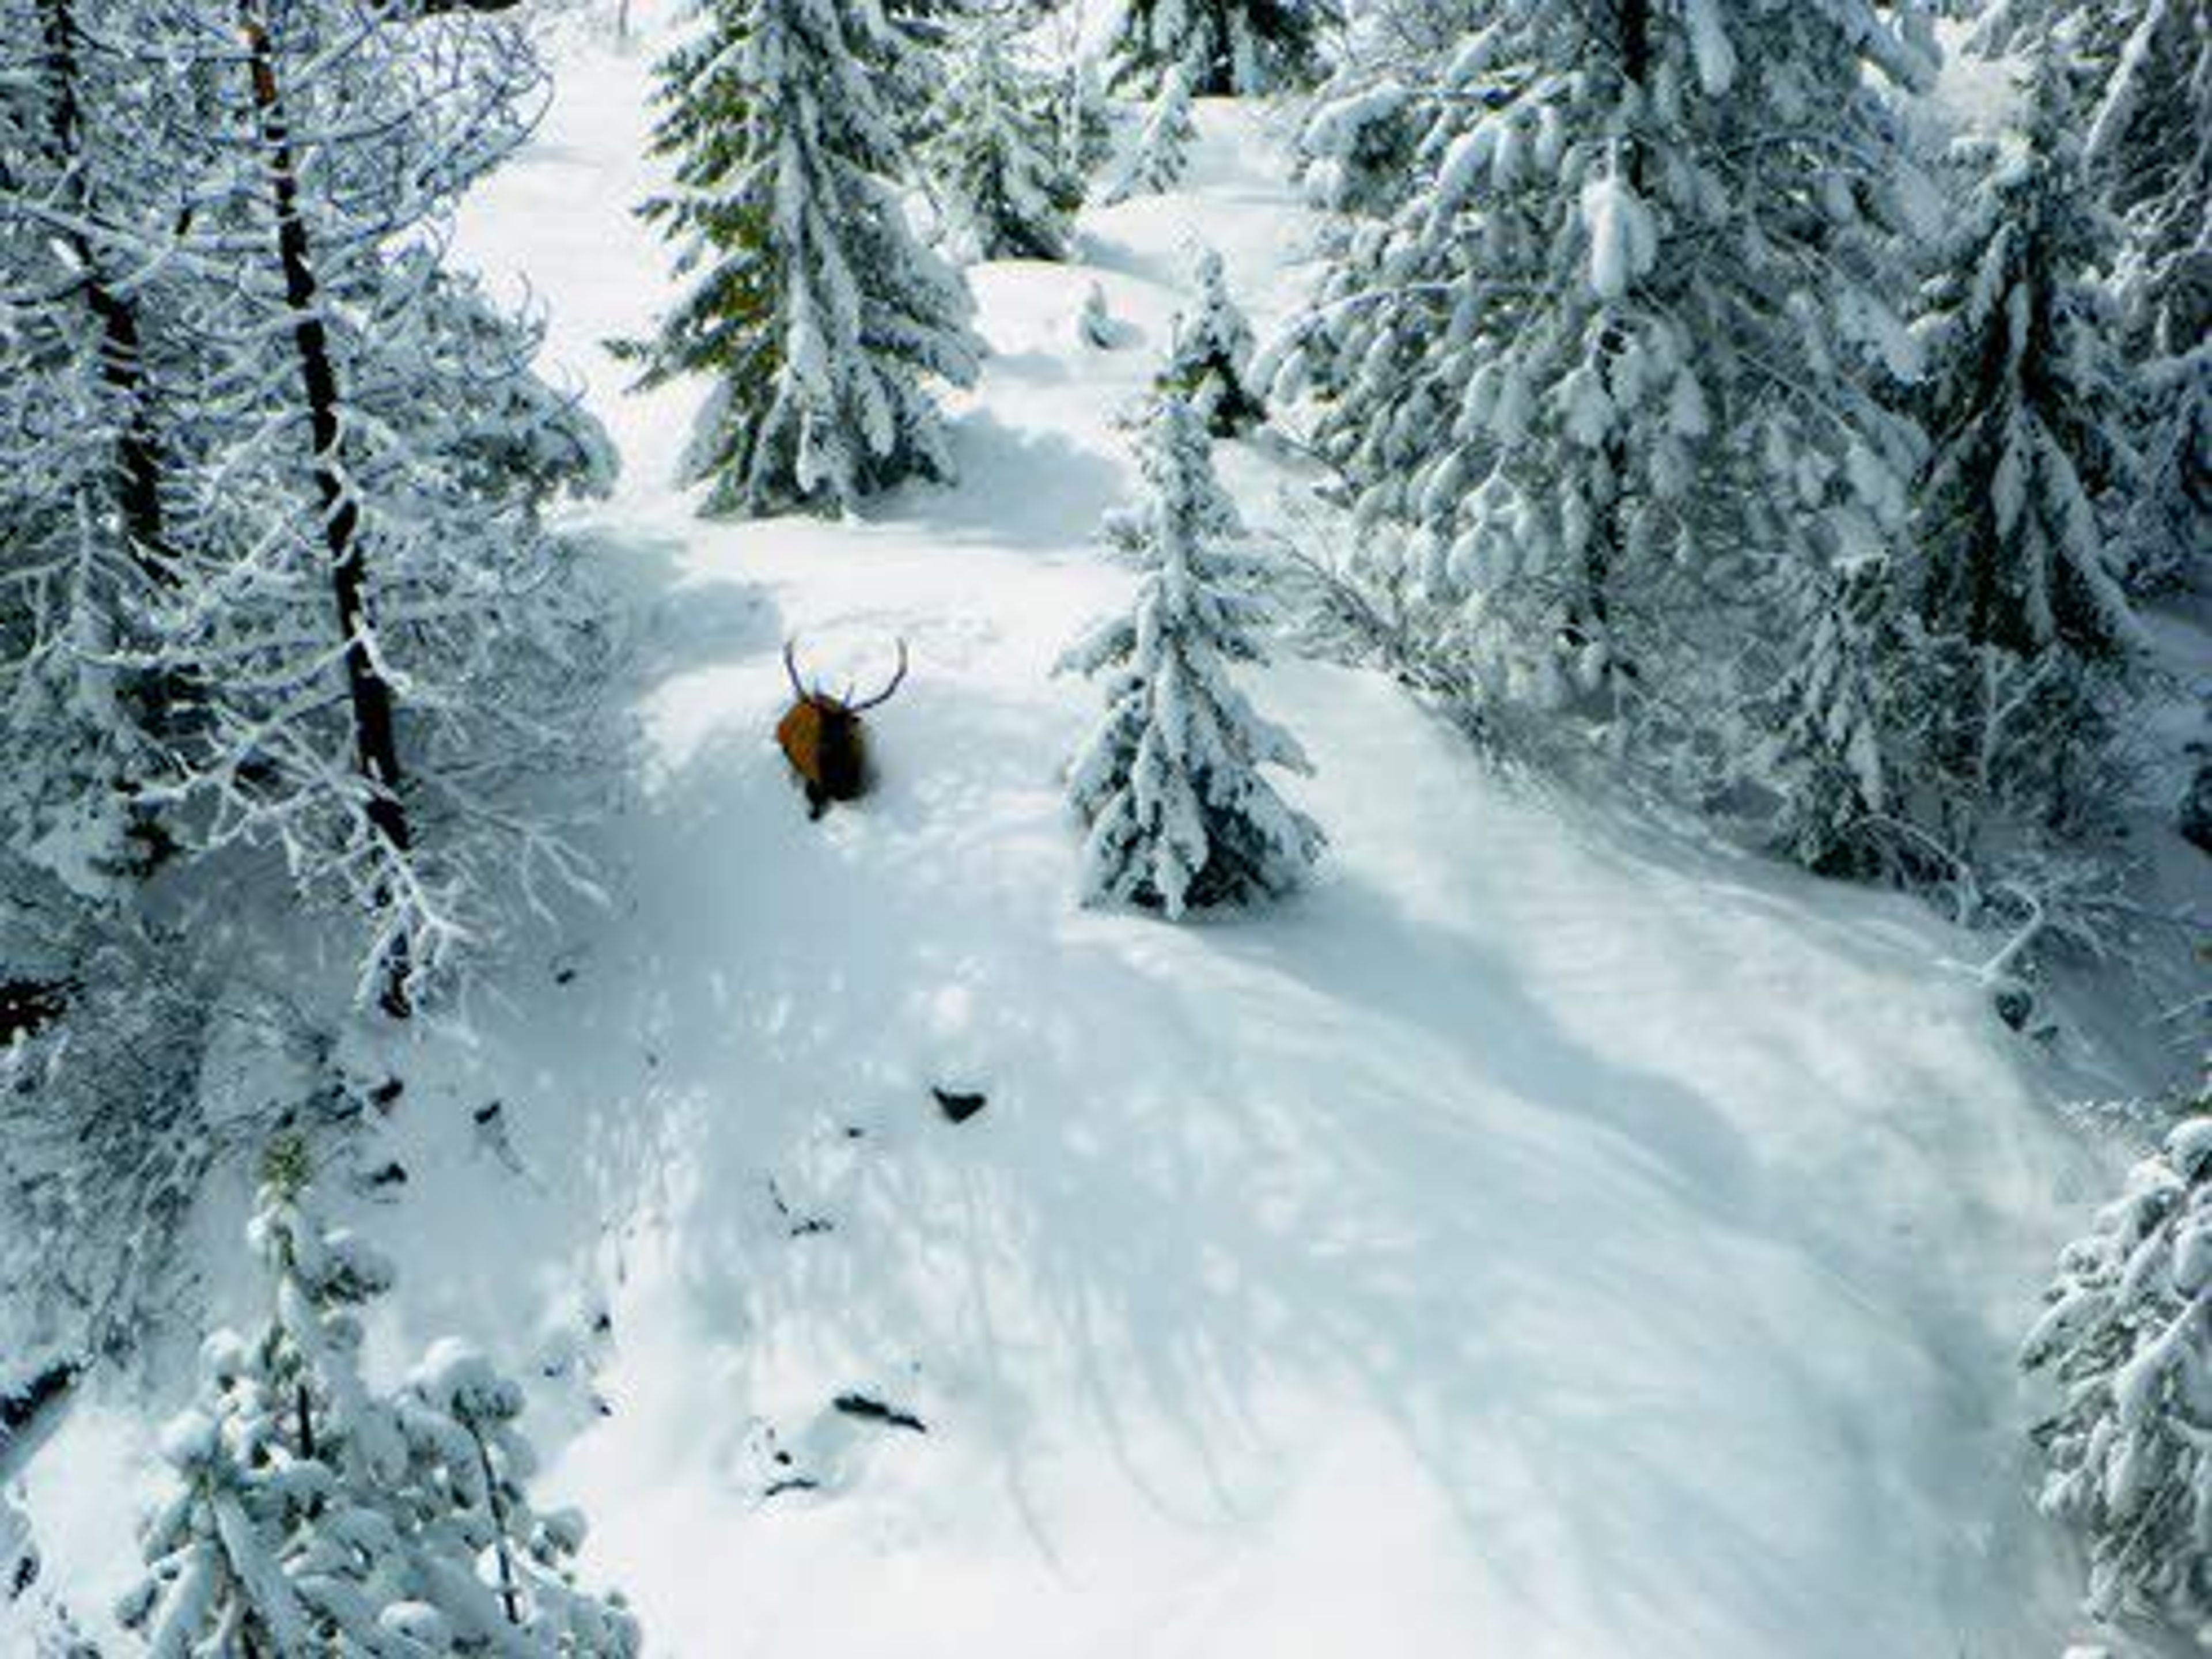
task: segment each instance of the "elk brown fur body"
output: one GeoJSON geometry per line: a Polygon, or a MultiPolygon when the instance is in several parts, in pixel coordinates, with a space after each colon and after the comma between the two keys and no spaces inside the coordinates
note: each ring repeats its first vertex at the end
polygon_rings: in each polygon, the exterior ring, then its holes
{"type": "Polygon", "coordinates": [[[892,696],[905,675],[907,662],[903,641],[900,642],[897,670],[882,692],[857,702],[801,684],[793,657],[793,645],[785,647],[784,660],[795,698],[776,726],[776,738],[795,775],[803,783],[811,817],[819,817],[830,803],[855,800],[866,793],[872,779],[861,711],[878,706],[892,696]]]}

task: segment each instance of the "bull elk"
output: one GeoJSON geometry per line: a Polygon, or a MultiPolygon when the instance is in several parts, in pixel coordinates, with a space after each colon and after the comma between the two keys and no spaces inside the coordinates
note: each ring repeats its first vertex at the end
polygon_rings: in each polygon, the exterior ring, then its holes
{"type": "Polygon", "coordinates": [[[795,700],[777,725],[776,738],[795,775],[803,783],[811,817],[818,817],[830,802],[855,800],[866,793],[871,781],[861,713],[886,702],[904,679],[908,665],[906,646],[902,639],[897,643],[897,665],[889,682],[875,696],[854,702],[850,690],[841,698],[803,684],[793,658],[795,641],[786,642],[782,657],[795,700]]]}

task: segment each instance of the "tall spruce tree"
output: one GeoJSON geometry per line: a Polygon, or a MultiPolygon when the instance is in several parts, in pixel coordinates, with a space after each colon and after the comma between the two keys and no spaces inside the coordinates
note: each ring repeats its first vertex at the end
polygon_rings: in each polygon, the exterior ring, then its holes
{"type": "Polygon", "coordinates": [[[2212,584],[2212,21],[2201,0],[2147,0],[2122,41],[2085,135],[2085,161],[2126,229],[2115,276],[2126,341],[2142,371],[2139,443],[2149,465],[2135,507],[2122,529],[2132,579],[2146,589],[2212,584]]]}
{"type": "Polygon", "coordinates": [[[1069,796],[1087,826],[1082,881],[1085,902],[1159,909],[1169,916],[1280,896],[1301,884],[1323,843],[1319,828],[1282,799],[1259,769],[1310,769],[1291,735],[1257,714],[1228,676],[1229,664],[1263,659],[1255,638],[1257,567],[1232,544],[1241,532],[1234,507],[1212,476],[1206,426],[1190,406],[1170,396],[1155,403],[1141,439],[1146,498],[1134,510],[1109,520],[1109,534],[1147,568],[1132,615],[1111,618],[1069,650],[1061,668],[1105,677],[1107,707],[1103,721],[1070,769],[1069,796]]]}
{"type": "Polygon", "coordinates": [[[2111,532],[2112,493],[2129,481],[2124,367],[2114,349],[2112,307],[2095,278],[2111,227],[2086,188],[2058,65],[2046,54],[2026,93],[2019,125],[1986,155],[1980,185],[1934,278],[1924,328],[1930,347],[1925,404],[1934,447],[1929,471],[1917,491],[1911,605],[1947,668],[1929,691],[1934,763],[1946,780],[1946,840],[1970,840],[1975,817],[1995,808],[2033,823],[2067,824],[2084,817],[2104,732],[2100,696],[2141,641],[2111,532]]]}
{"type": "Polygon", "coordinates": [[[2085,177],[2120,227],[2102,264],[2120,306],[2118,334],[2137,374],[2130,422],[2149,465],[2121,532],[2134,586],[2149,591],[2206,580],[2204,547],[2212,541],[2212,23],[2201,0],[1998,0],[1976,24],[1968,49],[1985,56],[2043,59],[2053,69],[2046,94],[2065,101],[2067,130],[2081,137],[2085,177]]]}
{"type": "Polygon", "coordinates": [[[708,483],[708,512],[758,514],[793,508],[835,514],[907,477],[949,478],[951,451],[927,380],[971,384],[981,347],[968,325],[972,305],[959,277],[914,240],[897,197],[901,145],[878,94],[878,77],[906,46],[870,0],[706,0],[698,35],[661,65],[656,151],[676,158],[678,189],[648,202],[641,211],[678,244],[678,270],[697,276],[651,342],[628,346],[649,386],[694,371],[714,380],[684,464],[688,477],[708,483]]]}

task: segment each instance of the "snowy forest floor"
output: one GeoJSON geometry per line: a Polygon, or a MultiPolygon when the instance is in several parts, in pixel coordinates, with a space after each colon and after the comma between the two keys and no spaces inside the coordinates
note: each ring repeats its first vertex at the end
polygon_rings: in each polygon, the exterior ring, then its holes
{"type": "MultiPolygon", "coordinates": [[[[1291,791],[1334,840],[1317,890],[1267,915],[1182,928],[1073,907],[1074,838],[1055,774],[1093,709],[1093,688],[1049,676],[1064,642],[1129,591],[1094,532],[1135,478],[1115,416],[1145,385],[1204,237],[1263,332],[1295,296],[1307,235],[1263,112],[1203,105],[1198,165],[1183,191],[1086,215],[1079,268],[997,264],[973,273],[991,356],[979,390],[955,401],[959,486],[903,492],[856,522],[705,523],[670,482],[699,386],[630,397],[601,342],[644,331],[665,295],[665,252],[629,212],[647,192],[647,46],[574,47],[540,140],[469,208],[462,256],[545,301],[555,362],[581,379],[625,455],[625,484],[574,526],[635,605],[641,757],[599,842],[613,906],[577,913],[461,1022],[434,1023],[383,1057],[409,1086],[362,1157],[409,1175],[356,1218],[402,1267],[374,1353],[388,1362],[457,1330],[532,1378],[545,1495],[592,1516],[587,1572],[629,1593],[658,1654],[859,1659],[1389,1656],[1390,1659],[2018,1659],[2064,1645],[2079,1573],[2035,1513],[2012,1353],[2055,1247],[2106,1182],[2051,1111],[2052,1079],[1958,963],[1984,954],[1909,902],[1823,884],[1617,814],[1513,787],[1380,678],[1291,662],[1252,677],[1255,701],[1302,736],[1319,773],[1291,791]],[[811,823],[772,741],[787,634],[826,682],[878,675],[902,635],[915,659],[908,687],[874,718],[881,792],[811,823]],[[1137,337],[1110,353],[1079,343],[1075,314],[1094,276],[1137,337]],[[988,1097],[957,1127],[932,1103],[935,1086],[988,1097]],[[919,1419],[923,1431],[837,1407],[857,1395],[919,1419]]],[[[94,1632],[130,1576],[152,1421],[182,1394],[182,1367],[155,1410],[122,1382],[91,1390],[21,1477],[48,1575],[94,1632]]],[[[243,1313],[237,1192],[209,1220],[211,1302],[243,1313]]],[[[1224,475],[1261,520],[1291,477],[1264,448],[1229,446],[1224,475]]]]}

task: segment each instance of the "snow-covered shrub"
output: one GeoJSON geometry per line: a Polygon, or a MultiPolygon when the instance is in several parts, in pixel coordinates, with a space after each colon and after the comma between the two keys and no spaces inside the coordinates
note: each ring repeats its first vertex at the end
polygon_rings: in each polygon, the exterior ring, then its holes
{"type": "Polygon", "coordinates": [[[1172,189],[1188,169],[1191,149],[1197,139],[1188,78],[1181,70],[1170,70],[1164,78],[1161,88],[1148,107],[1139,132],[1105,200],[1116,203],[1172,189]]]}
{"type": "Polygon", "coordinates": [[[1228,294],[1221,255],[1209,247],[1200,252],[1194,268],[1198,293],[1191,309],[1175,320],[1168,358],[1156,380],[1158,390],[1188,404],[1216,437],[1235,436],[1266,417],[1266,407],[1250,386],[1254,348],[1251,329],[1241,308],[1228,294]]]}
{"type": "Polygon", "coordinates": [[[1070,768],[1069,797],[1087,826],[1081,889],[1086,903],[1129,903],[1179,917],[1188,909],[1238,904],[1284,894],[1301,884],[1323,843],[1318,827],[1282,799],[1259,769],[1310,769],[1294,738],[1256,714],[1229,677],[1230,664],[1263,660],[1255,636],[1255,561],[1232,545],[1240,531],[1235,508],[1213,477],[1205,425],[1189,405],[1168,397],[1155,404],[1141,441],[1146,497],[1136,509],[1109,522],[1109,535],[1146,567],[1132,615],[1111,618],[1067,652],[1061,668],[1104,677],[1107,702],[1103,721],[1070,768]]]}
{"type": "Polygon", "coordinates": [[[2212,1631],[2212,1093],[2153,1156],[2134,1168],[2122,1196],[2101,1212],[2093,1231],[2063,1251],[2045,1310],[2024,1344],[2023,1364],[2050,1374],[2062,1393],[2058,1407],[2036,1432],[2050,1466],[2040,1498],[2045,1510],[2082,1531],[2092,1561],[2086,1607],[2101,1621],[2148,1616],[2190,1633],[2212,1631]]]}
{"type": "Polygon", "coordinates": [[[623,348],[645,367],[644,385],[702,372],[715,382],[685,459],[686,477],[708,483],[708,511],[759,514],[796,507],[832,514],[907,477],[949,478],[952,458],[927,380],[971,384],[981,346],[968,325],[973,305],[960,277],[911,234],[894,181],[905,172],[903,148],[878,90],[912,46],[868,0],[706,0],[696,35],[661,64],[655,151],[675,160],[678,187],[640,210],[678,245],[678,271],[696,276],[652,341],[623,348]]]}

